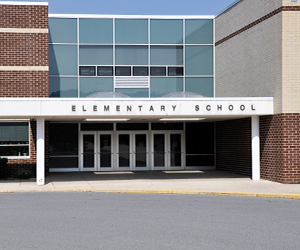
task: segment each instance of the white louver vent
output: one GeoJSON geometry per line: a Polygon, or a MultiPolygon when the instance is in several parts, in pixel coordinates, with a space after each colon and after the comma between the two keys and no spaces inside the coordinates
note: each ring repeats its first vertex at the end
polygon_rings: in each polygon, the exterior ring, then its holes
{"type": "Polygon", "coordinates": [[[115,77],[115,88],[149,88],[149,77],[145,76],[147,77],[115,77]]]}

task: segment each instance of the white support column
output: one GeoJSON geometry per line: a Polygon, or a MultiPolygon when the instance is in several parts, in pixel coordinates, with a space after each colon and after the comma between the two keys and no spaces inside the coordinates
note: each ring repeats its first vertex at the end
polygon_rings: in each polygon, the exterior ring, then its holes
{"type": "Polygon", "coordinates": [[[36,181],[38,186],[41,186],[45,184],[45,119],[42,117],[40,117],[36,119],[37,125],[36,123],[37,131],[37,136],[36,155],[37,160],[36,169],[36,181]]]}
{"type": "Polygon", "coordinates": [[[252,180],[260,180],[260,146],[259,127],[259,116],[252,116],[252,159],[252,180]]]}

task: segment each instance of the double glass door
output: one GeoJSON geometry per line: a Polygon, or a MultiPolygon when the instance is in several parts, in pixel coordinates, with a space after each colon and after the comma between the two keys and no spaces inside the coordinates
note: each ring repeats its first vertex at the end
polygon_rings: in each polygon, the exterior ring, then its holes
{"type": "Polygon", "coordinates": [[[183,166],[183,146],[182,139],[183,135],[182,132],[167,132],[161,131],[163,132],[152,132],[152,141],[153,145],[152,156],[153,170],[181,170],[183,166]]]}
{"type": "Polygon", "coordinates": [[[124,171],[145,170],[149,170],[149,157],[148,136],[148,132],[117,132],[117,148],[116,146],[117,151],[116,160],[117,166],[119,171],[124,171]]]}
{"type": "Polygon", "coordinates": [[[81,132],[81,158],[80,171],[128,171],[151,170],[179,170],[183,169],[183,132],[169,131],[113,131],[109,132],[81,132]]]}
{"type": "Polygon", "coordinates": [[[116,132],[115,134],[112,132],[82,132],[81,137],[81,171],[126,171],[145,170],[149,170],[149,157],[148,136],[148,132],[116,132]]]}
{"type": "Polygon", "coordinates": [[[82,143],[81,144],[81,171],[113,171],[113,132],[82,132],[81,139],[82,143]]]}

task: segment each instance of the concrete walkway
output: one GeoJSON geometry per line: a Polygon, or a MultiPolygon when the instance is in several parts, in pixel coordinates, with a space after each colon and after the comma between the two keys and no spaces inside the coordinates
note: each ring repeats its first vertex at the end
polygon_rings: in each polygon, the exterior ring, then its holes
{"type": "Polygon", "coordinates": [[[46,185],[42,186],[37,186],[35,180],[4,180],[0,181],[0,192],[96,192],[153,193],[199,194],[216,195],[251,196],[262,197],[271,197],[300,199],[300,184],[282,184],[263,180],[257,181],[253,181],[248,177],[233,174],[220,171],[149,171],[145,172],[83,172],[61,173],[52,173],[46,177],[46,185]]]}

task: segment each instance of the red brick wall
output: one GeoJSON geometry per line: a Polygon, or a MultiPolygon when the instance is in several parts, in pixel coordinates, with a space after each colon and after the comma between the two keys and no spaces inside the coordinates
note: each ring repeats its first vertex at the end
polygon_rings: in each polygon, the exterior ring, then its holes
{"type": "Polygon", "coordinates": [[[0,97],[49,97],[48,76],[49,75],[48,71],[0,71],[0,97]]]}
{"type": "Polygon", "coordinates": [[[251,132],[251,118],[244,118],[246,119],[241,119],[224,121],[216,123],[216,169],[243,175],[250,176],[252,175],[252,167],[251,132]]]}
{"type": "MultiPolygon", "coordinates": [[[[48,33],[34,33],[34,30],[30,33],[25,33],[21,29],[18,33],[12,32],[0,32],[0,66],[12,67],[19,66],[48,66],[48,33]]],[[[48,71],[19,71],[12,68],[8,70],[0,70],[0,97],[49,97],[49,75],[48,71]]],[[[48,6],[6,5],[0,5],[0,28],[28,29],[48,29],[48,6]]],[[[30,159],[10,159],[8,163],[8,172],[12,174],[19,169],[26,169],[36,172],[36,122],[32,121],[30,131],[30,159]]],[[[47,152],[48,148],[48,139],[46,135],[46,153],[45,160],[47,173],[48,156],[47,152]]],[[[49,127],[46,122],[46,129],[49,127]]]]}
{"type": "Polygon", "coordinates": [[[300,113],[296,114],[280,114],[272,116],[268,116],[260,117],[260,131],[261,153],[261,178],[282,183],[300,183],[300,113]]]}
{"type": "Polygon", "coordinates": [[[1,55],[0,66],[48,66],[48,33],[0,33],[0,47],[1,55]]]}
{"type": "Polygon", "coordinates": [[[19,5],[21,6],[13,5],[0,5],[0,28],[27,28],[48,29],[48,6],[33,6],[19,5]]]}

